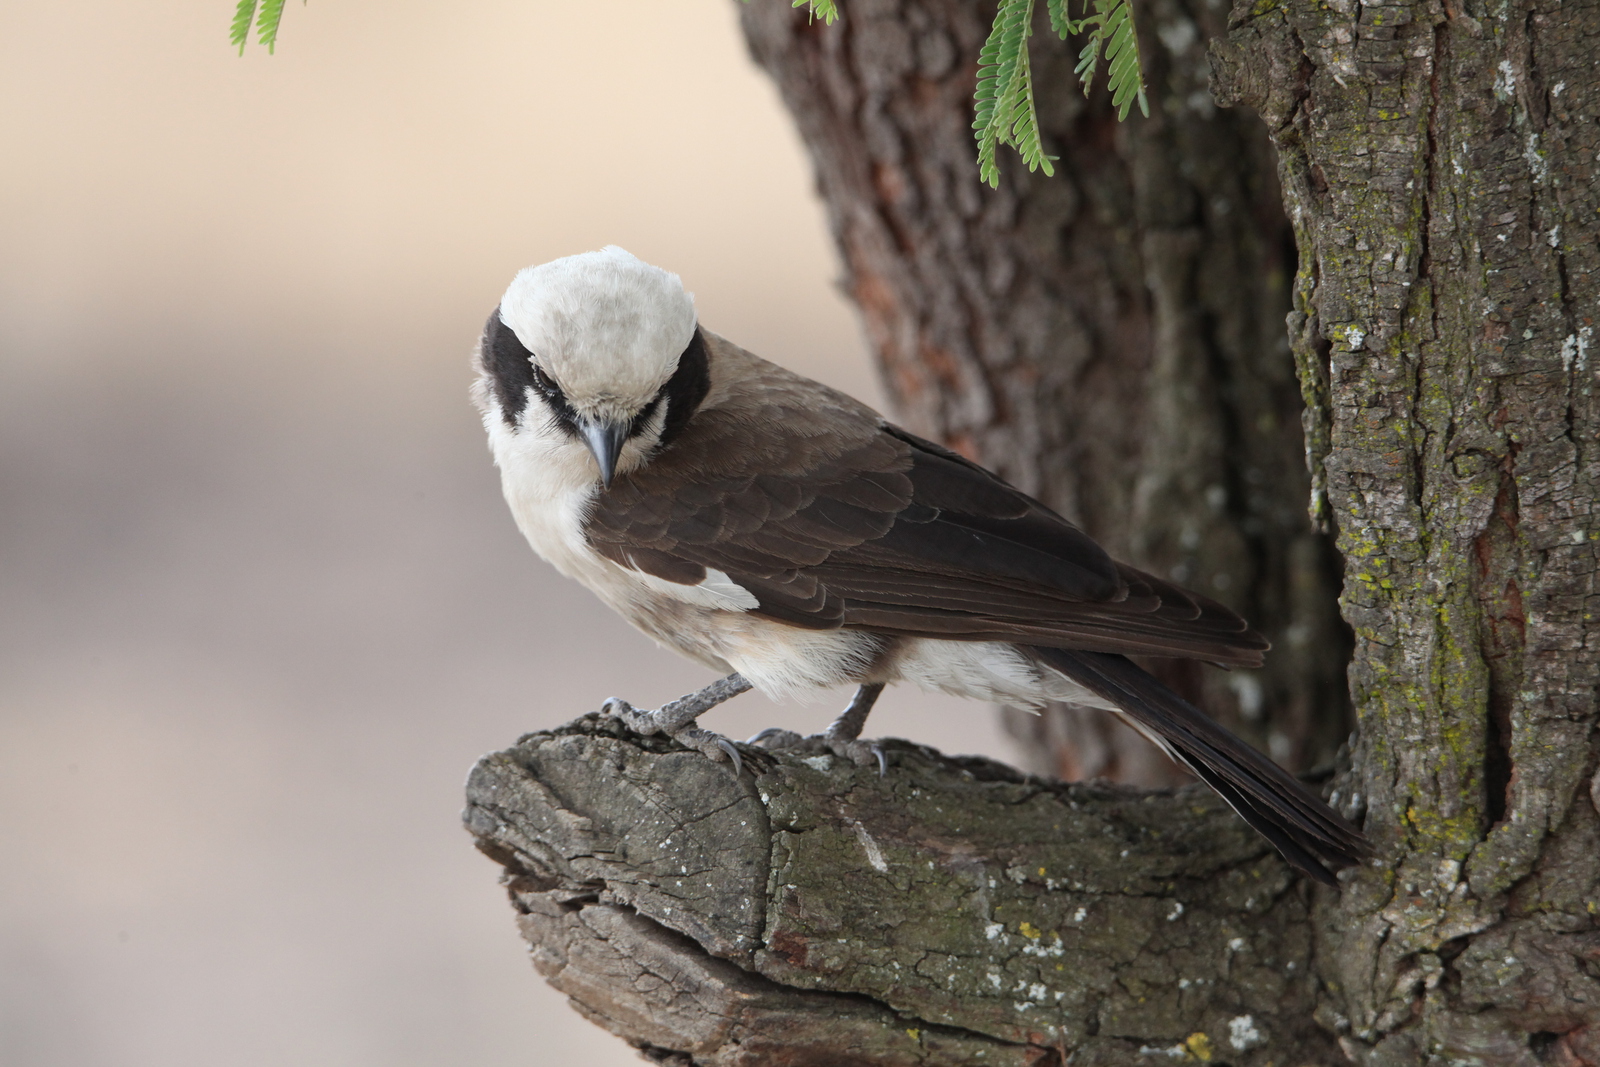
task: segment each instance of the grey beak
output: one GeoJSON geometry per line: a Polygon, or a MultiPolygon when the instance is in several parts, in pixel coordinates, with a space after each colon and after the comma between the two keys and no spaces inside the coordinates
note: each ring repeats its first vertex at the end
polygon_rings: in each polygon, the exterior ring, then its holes
{"type": "Polygon", "coordinates": [[[631,423],[615,423],[604,421],[593,421],[579,416],[577,424],[580,433],[599,466],[602,483],[608,489],[613,479],[617,459],[630,429],[631,423]]]}

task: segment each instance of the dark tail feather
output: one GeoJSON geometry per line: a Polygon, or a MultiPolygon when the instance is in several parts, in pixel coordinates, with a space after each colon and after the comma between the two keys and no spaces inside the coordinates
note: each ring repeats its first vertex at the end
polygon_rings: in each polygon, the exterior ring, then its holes
{"type": "Polygon", "coordinates": [[[1364,837],[1281,768],[1221,727],[1146,672],[1121,655],[1074,650],[1035,647],[1030,650],[1038,660],[1119,707],[1134,726],[1160,740],[1165,748],[1213,788],[1247,823],[1271,842],[1288,862],[1324,884],[1338,886],[1332,871],[1357,864],[1370,850],[1364,837]]]}

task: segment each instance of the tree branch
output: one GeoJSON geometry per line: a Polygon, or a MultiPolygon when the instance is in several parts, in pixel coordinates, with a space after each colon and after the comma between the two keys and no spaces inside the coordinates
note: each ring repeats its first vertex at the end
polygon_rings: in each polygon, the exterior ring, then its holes
{"type": "Polygon", "coordinates": [[[890,741],[887,778],[828,757],[781,757],[765,775],[742,777],[670,742],[626,734],[615,722],[591,715],[482,759],[469,777],[466,822],[481,849],[506,868],[505,881],[537,967],[583,1014],[666,1064],[1122,1064],[1165,1051],[1175,1058],[1244,1065],[1332,1052],[1311,1019],[1316,991],[1310,970],[1312,891],[1207,791],[1152,792],[1042,781],[985,759],[947,757],[908,742],[890,741]]]}

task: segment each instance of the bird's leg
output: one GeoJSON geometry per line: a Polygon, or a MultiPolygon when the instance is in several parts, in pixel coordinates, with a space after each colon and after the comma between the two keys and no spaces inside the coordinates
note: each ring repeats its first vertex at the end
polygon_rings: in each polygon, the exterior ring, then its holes
{"type": "Polygon", "coordinates": [[[726,760],[732,763],[736,774],[742,771],[742,757],[730,739],[699,727],[695,721],[699,715],[723,702],[752,688],[751,683],[737,672],[716,681],[696,692],[669,702],[656,709],[637,709],[620,698],[609,698],[602,707],[602,712],[617,718],[635,732],[646,735],[665,734],[715,760],[726,760]]]}
{"type": "Polygon", "coordinates": [[[821,733],[808,738],[780,728],[768,728],[751,738],[750,742],[772,749],[805,748],[819,747],[862,766],[877,764],[880,777],[886,775],[887,761],[881,746],[875,742],[861,741],[859,737],[867,717],[884,688],[884,683],[861,684],[848,707],[821,733]]]}
{"type": "Polygon", "coordinates": [[[884,688],[884,683],[862,684],[845,710],[829,725],[824,734],[831,741],[854,741],[859,738],[867,718],[884,688]]]}

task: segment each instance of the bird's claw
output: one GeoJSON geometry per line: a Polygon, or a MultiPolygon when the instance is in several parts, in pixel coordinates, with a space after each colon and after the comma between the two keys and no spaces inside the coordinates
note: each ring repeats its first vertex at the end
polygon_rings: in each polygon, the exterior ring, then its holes
{"type": "Polygon", "coordinates": [[[629,702],[617,697],[609,697],[603,703],[601,709],[603,715],[616,718],[631,730],[642,735],[650,736],[660,732],[658,724],[654,722],[652,711],[634,708],[629,702]]]}
{"type": "Polygon", "coordinates": [[[752,736],[747,743],[759,746],[769,751],[788,751],[819,754],[828,753],[862,767],[876,766],[879,778],[886,777],[888,763],[885,751],[878,742],[842,738],[827,732],[806,736],[781,728],[767,728],[752,736]]]}
{"type": "Polygon", "coordinates": [[[735,776],[742,776],[743,762],[738,750],[730,739],[719,736],[716,741],[717,746],[726,754],[729,760],[733,763],[735,776]]]}
{"type": "Polygon", "coordinates": [[[757,745],[771,749],[781,749],[791,747],[803,740],[800,734],[778,727],[770,727],[762,730],[748,739],[747,744],[757,745]]]}
{"type": "MultiPolygon", "coordinates": [[[[686,747],[698,751],[713,761],[731,763],[736,776],[742,775],[746,761],[733,741],[723,736],[699,727],[696,722],[692,721],[667,735],[686,747]]],[[[666,733],[652,710],[635,708],[625,700],[613,697],[606,700],[601,707],[602,714],[615,718],[634,733],[650,736],[666,733]]],[[[752,761],[753,768],[759,772],[769,768],[771,761],[768,757],[752,761]]]]}
{"type": "Polygon", "coordinates": [[[874,741],[853,740],[847,741],[829,739],[829,749],[842,758],[849,759],[858,766],[867,767],[876,764],[879,778],[887,777],[887,757],[881,745],[874,741]]]}

